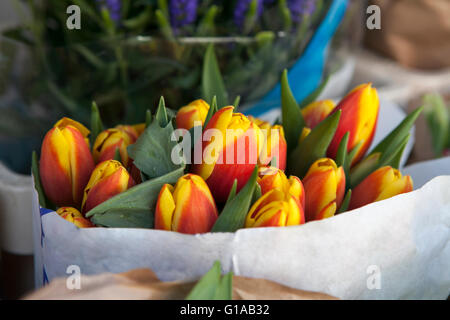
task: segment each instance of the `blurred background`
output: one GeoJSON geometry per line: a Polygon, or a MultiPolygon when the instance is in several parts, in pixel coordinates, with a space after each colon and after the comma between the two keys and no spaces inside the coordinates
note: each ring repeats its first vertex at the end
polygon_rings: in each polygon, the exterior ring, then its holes
{"type": "Polygon", "coordinates": [[[450,0],[261,0],[205,1],[107,0],[42,0],[38,1],[2,0],[0,4],[0,248],[0,298],[17,298],[33,288],[33,253],[31,213],[32,182],[30,177],[31,151],[38,150],[44,134],[61,116],[68,116],[89,125],[91,102],[96,101],[106,125],[143,122],[146,109],[154,109],[160,96],[164,95],[168,108],[177,109],[202,95],[202,80],[204,69],[204,54],[208,45],[213,43],[229,100],[224,99],[221,104],[230,103],[239,95],[242,112],[258,115],[278,107],[277,84],[282,70],[286,68],[296,99],[302,100],[327,77],[328,81],[320,97],[337,99],[359,83],[372,82],[379,92],[381,100],[388,101],[407,112],[423,104],[426,108],[416,127],[415,146],[409,163],[442,157],[450,153],[450,24],[450,0]],[[75,3],[81,10],[81,29],[69,29],[67,8],[75,3]]]}

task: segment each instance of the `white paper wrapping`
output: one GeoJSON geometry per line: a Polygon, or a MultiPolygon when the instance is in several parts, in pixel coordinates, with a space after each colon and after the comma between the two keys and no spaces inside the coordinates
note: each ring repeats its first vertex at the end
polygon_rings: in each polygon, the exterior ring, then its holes
{"type": "Polygon", "coordinates": [[[269,279],[295,288],[325,293],[344,299],[446,299],[450,292],[450,176],[442,176],[434,179],[419,190],[370,205],[332,218],[295,227],[250,229],[241,230],[235,233],[208,234],[195,236],[156,230],[103,228],[81,229],[62,219],[54,211],[41,216],[37,206],[37,194],[34,200],[36,258],[36,273],[38,285],[59,277],[69,276],[66,272],[69,265],[78,265],[83,274],[94,274],[106,272],[123,272],[131,269],[145,267],[151,268],[162,281],[191,279],[202,276],[212,265],[215,260],[220,260],[224,271],[232,271],[237,275],[269,279]]]}

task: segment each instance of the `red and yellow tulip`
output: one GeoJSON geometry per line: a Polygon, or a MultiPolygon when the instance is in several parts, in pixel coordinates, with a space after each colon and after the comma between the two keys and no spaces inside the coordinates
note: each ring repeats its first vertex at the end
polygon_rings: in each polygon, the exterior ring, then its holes
{"type": "Polygon", "coordinates": [[[379,100],[377,91],[370,83],[360,85],[350,92],[337,106],[332,113],[338,110],[342,111],[338,127],[327,152],[327,156],[334,159],[335,158],[341,141],[345,134],[349,131],[348,151],[350,151],[360,143],[362,143],[352,162],[352,165],[358,162],[364,155],[370,146],[374,136],[378,118],[379,108],[379,100]]]}
{"type": "Polygon", "coordinates": [[[193,173],[200,175],[206,182],[210,188],[216,201],[221,203],[226,201],[235,179],[237,179],[237,192],[247,183],[257,163],[264,139],[262,132],[256,124],[251,122],[247,117],[240,113],[233,113],[234,107],[229,106],[221,109],[215,113],[208,123],[203,133],[202,141],[199,141],[194,149],[194,158],[193,173]]]}
{"type": "Polygon", "coordinates": [[[106,161],[99,163],[95,168],[84,191],[82,207],[82,212],[85,213],[112,197],[120,193],[125,191],[135,185],[135,183],[129,173],[121,163],[115,160],[106,160],[106,161]]]}
{"type": "Polygon", "coordinates": [[[345,174],[342,166],[338,168],[335,162],[331,159],[327,158],[316,160],[310,168],[302,181],[305,189],[306,201],[305,211],[306,221],[320,220],[334,216],[341,204],[343,200],[345,192],[345,174]]]}
{"type": "Polygon", "coordinates": [[[286,167],[287,145],[285,138],[284,130],[281,125],[273,125],[260,119],[249,116],[248,115],[248,119],[257,125],[261,130],[263,134],[264,138],[263,144],[259,158],[258,164],[264,166],[269,165],[275,156],[276,159],[275,162],[270,164],[284,171],[286,167]]]}
{"type": "Polygon", "coordinates": [[[155,216],[155,229],[171,231],[175,231],[188,234],[205,233],[210,231],[218,217],[218,213],[216,205],[207,184],[200,176],[192,174],[187,174],[179,179],[174,187],[169,184],[165,184],[160,191],[157,202],[155,216]]]}
{"type": "Polygon", "coordinates": [[[245,226],[246,228],[259,227],[278,227],[299,225],[304,223],[304,219],[302,207],[299,206],[294,197],[278,189],[272,189],[266,193],[252,205],[246,219],[245,226]]]}
{"type": "Polygon", "coordinates": [[[184,129],[189,130],[195,126],[195,122],[201,123],[202,127],[204,124],[210,107],[208,103],[201,99],[198,99],[183,107],[178,110],[175,120],[177,129],[184,129]]]}
{"type": "Polygon", "coordinates": [[[291,195],[297,203],[301,209],[302,223],[304,223],[304,214],[303,212],[305,208],[305,193],[303,185],[299,178],[295,176],[290,176],[288,180],[283,170],[272,167],[261,167],[258,172],[257,182],[261,188],[262,195],[274,189],[278,189],[287,195],[291,195]]]}
{"type": "Polygon", "coordinates": [[[58,206],[73,206],[78,207],[81,203],[84,189],[94,168],[94,161],[91,154],[87,137],[90,131],[81,124],[68,118],[63,118],[55,124],[53,128],[46,134],[42,144],[40,162],[40,176],[45,193],[50,200],[58,206]]]}
{"type": "Polygon", "coordinates": [[[301,111],[307,127],[312,129],[328,116],[336,107],[335,103],[331,100],[324,100],[320,101],[313,102],[308,105],[301,111]]]}
{"type": "Polygon", "coordinates": [[[61,207],[56,211],[58,215],[59,215],[64,219],[72,223],[76,226],[80,228],[87,228],[94,227],[94,226],[89,219],[84,218],[82,214],[76,209],[72,207],[61,207]]]}
{"type": "Polygon", "coordinates": [[[385,166],[375,171],[368,176],[357,186],[352,190],[352,194],[349,206],[349,211],[363,206],[373,202],[384,200],[403,193],[411,192],[413,189],[413,182],[410,176],[402,176],[400,171],[389,166],[385,166]]]}
{"type": "Polygon", "coordinates": [[[98,163],[108,160],[114,159],[116,149],[118,149],[120,154],[122,163],[127,168],[129,164],[129,158],[127,150],[128,146],[135,143],[139,135],[135,128],[132,126],[125,126],[121,125],[114,128],[108,129],[101,132],[97,137],[94,143],[93,150],[93,154],[95,162],[98,163]]]}

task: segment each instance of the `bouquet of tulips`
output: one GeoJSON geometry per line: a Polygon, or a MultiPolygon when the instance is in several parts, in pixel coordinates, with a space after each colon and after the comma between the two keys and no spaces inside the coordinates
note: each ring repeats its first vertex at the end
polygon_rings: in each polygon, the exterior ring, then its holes
{"type": "Polygon", "coordinates": [[[421,109],[410,114],[382,141],[369,152],[378,119],[379,103],[376,89],[370,84],[362,84],[354,89],[336,105],[330,100],[314,101],[319,90],[299,104],[293,99],[285,71],[281,79],[281,119],[273,124],[237,112],[238,105],[218,106],[215,97],[209,103],[201,99],[192,102],[175,112],[166,107],[162,97],[155,115],[148,111],[144,122],[132,125],[118,125],[104,130],[97,108],[93,104],[90,130],[80,123],[68,118],[60,119],[43,139],[39,164],[35,154],[33,163],[35,180],[41,207],[56,209],[59,215],[79,227],[149,228],[193,234],[213,232],[233,232],[243,228],[295,226],[323,219],[413,190],[413,182],[409,176],[402,176],[399,170],[401,156],[409,138],[409,132],[421,109]]]}

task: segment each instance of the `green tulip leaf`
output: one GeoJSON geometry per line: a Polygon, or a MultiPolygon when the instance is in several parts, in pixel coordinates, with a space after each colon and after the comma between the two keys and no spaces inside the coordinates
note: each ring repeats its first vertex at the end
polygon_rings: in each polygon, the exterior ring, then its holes
{"type": "Polygon", "coordinates": [[[207,49],[205,54],[203,66],[202,85],[202,90],[203,96],[206,101],[212,101],[213,97],[216,96],[218,105],[222,107],[228,105],[228,95],[219,67],[214,50],[213,44],[210,44],[207,49]]]}
{"type": "Polygon", "coordinates": [[[262,197],[262,191],[260,185],[257,183],[256,183],[254,191],[252,198],[251,205],[252,205],[258,200],[262,197]]]}
{"type": "Polygon", "coordinates": [[[235,99],[233,103],[234,108],[234,112],[237,112],[239,105],[241,97],[238,95],[235,99]]]}
{"type": "Polygon", "coordinates": [[[208,10],[201,20],[197,29],[196,35],[199,37],[205,36],[209,35],[213,33],[215,28],[215,23],[214,21],[216,17],[219,12],[219,7],[216,5],[211,5],[208,9],[208,10]]]}
{"type": "Polygon", "coordinates": [[[442,156],[444,151],[450,143],[450,108],[447,107],[443,98],[441,95],[434,93],[436,94],[426,94],[423,100],[425,116],[431,134],[433,149],[435,156],[438,157],[442,156]]]}
{"type": "Polygon", "coordinates": [[[158,107],[155,117],[158,122],[160,127],[166,127],[169,121],[169,116],[168,118],[167,110],[165,106],[165,102],[163,97],[161,96],[158,107]]]}
{"type": "Polygon", "coordinates": [[[150,125],[144,131],[138,139],[135,144],[128,146],[127,150],[129,155],[134,161],[134,165],[150,179],[162,176],[179,168],[185,168],[185,160],[181,154],[172,154],[173,149],[177,145],[177,141],[172,141],[172,135],[174,131],[172,122],[168,122],[165,127],[161,127],[157,116],[150,125]]]}
{"type": "Polygon", "coordinates": [[[351,165],[357,153],[358,153],[364,142],[364,140],[362,140],[348,153],[345,159],[344,165],[344,169],[346,176],[348,176],[350,172],[351,165]]]}
{"type": "Polygon", "coordinates": [[[287,70],[284,70],[281,80],[281,100],[282,122],[288,147],[288,154],[297,146],[299,138],[305,125],[305,121],[304,120],[300,109],[293,95],[288,82],[287,74],[287,70]]]}
{"type": "Polygon", "coordinates": [[[409,141],[411,135],[409,133],[407,136],[402,143],[401,143],[396,152],[390,157],[388,161],[384,161],[386,160],[384,158],[380,159],[381,164],[382,162],[382,166],[383,166],[387,165],[399,170],[402,157],[403,154],[409,141]]]}
{"type": "Polygon", "coordinates": [[[328,117],[316,126],[310,133],[297,147],[292,153],[289,158],[289,172],[295,176],[302,177],[306,174],[310,166],[317,160],[324,157],[337,129],[341,113],[341,110],[339,110],[328,117]]]}
{"type": "Polygon", "coordinates": [[[386,154],[390,154],[396,150],[397,150],[399,146],[405,138],[409,133],[416,120],[422,111],[423,109],[422,107],[417,109],[407,116],[395,129],[374,148],[370,154],[379,153],[386,154]]]}
{"type": "Polygon", "coordinates": [[[291,13],[287,5],[287,0],[279,0],[278,4],[278,8],[281,16],[282,17],[283,25],[285,31],[290,31],[292,27],[292,20],[291,13]]]}
{"type": "Polygon", "coordinates": [[[207,115],[205,119],[204,127],[205,129],[208,123],[212,117],[218,110],[217,101],[217,97],[215,96],[213,96],[207,115]]]}
{"type": "Polygon", "coordinates": [[[349,189],[346,194],[340,207],[338,213],[342,213],[347,211],[350,203],[352,191],[353,190],[349,189]]]}
{"type": "Polygon", "coordinates": [[[91,146],[93,146],[98,135],[99,134],[104,130],[104,126],[101,119],[97,104],[94,102],[92,102],[91,113],[91,131],[90,136],[91,146]]]}
{"type": "Polygon", "coordinates": [[[173,31],[167,17],[163,12],[162,10],[158,9],[155,11],[155,15],[157,23],[158,24],[162,34],[168,39],[172,39],[174,38],[173,31]]]}
{"type": "Polygon", "coordinates": [[[186,298],[186,300],[231,300],[232,294],[232,272],[228,273],[221,278],[221,265],[219,261],[216,261],[213,266],[197,283],[193,288],[186,298]]]}
{"type": "Polygon", "coordinates": [[[230,202],[236,195],[237,188],[237,184],[238,180],[236,178],[233,183],[232,187],[229,193],[226,203],[230,202]]]}
{"type": "Polygon", "coordinates": [[[118,161],[122,163],[122,160],[119,147],[116,147],[114,154],[113,160],[114,160],[118,161]]]}
{"type": "Polygon", "coordinates": [[[46,196],[41,182],[39,168],[39,164],[37,156],[37,152],[33,151],[32,156],[32,176],[33,174],[35,188],[38,194],[39,204],[44,208],[45,208],[53,210],[57,209],[55,207],[46,196]]]}
{"type": "Polygon", "coordinates": [[[226,274],[221,278],[220,283],[217,289],[213,298],[213,300],[232,300],[232,286],[233,274],[234,273],[230,272],[226,274]]]}
{"type": "Polygon", "coordinates": [[[244,187],[240,191],[240,192],[229,201],[227,202],[212,229],[211,232],[234,232],[244,227],[246,217],[250,207],[253,196],[254,190],[257,184],[256,180],[257,180],[258,167],[255,166],[254,172],[244,187]]]}
{"type": "Polygon", "coordinates": [[[379,161],[381,156],[380,152],[369,156],[365,158],[350,170],[350,180],[348,185],[353,188],[357,186],[363,179],[378,168],[380,162],[379,161]]]}
{"type": "Polygon", "coordinates": [[[184,173],[184,168],[179,168],[171,172],[162,176],[146,181],[131,188],[126,191],[111,198],[90,210],[86,215],[95,224],[99,226],[119,228],[153,228],[154,222],[154,213],[158,196],[161,188],[165,184],[175,184],[184,173]]]}
{"type": "Polygon", "coordinates": [[[350,133],[348,132],[346,132],[340,142],[335,160],[338,167],[346,165],[345,164],[347,153],[347,149],[349,138],[350,133]]]}

